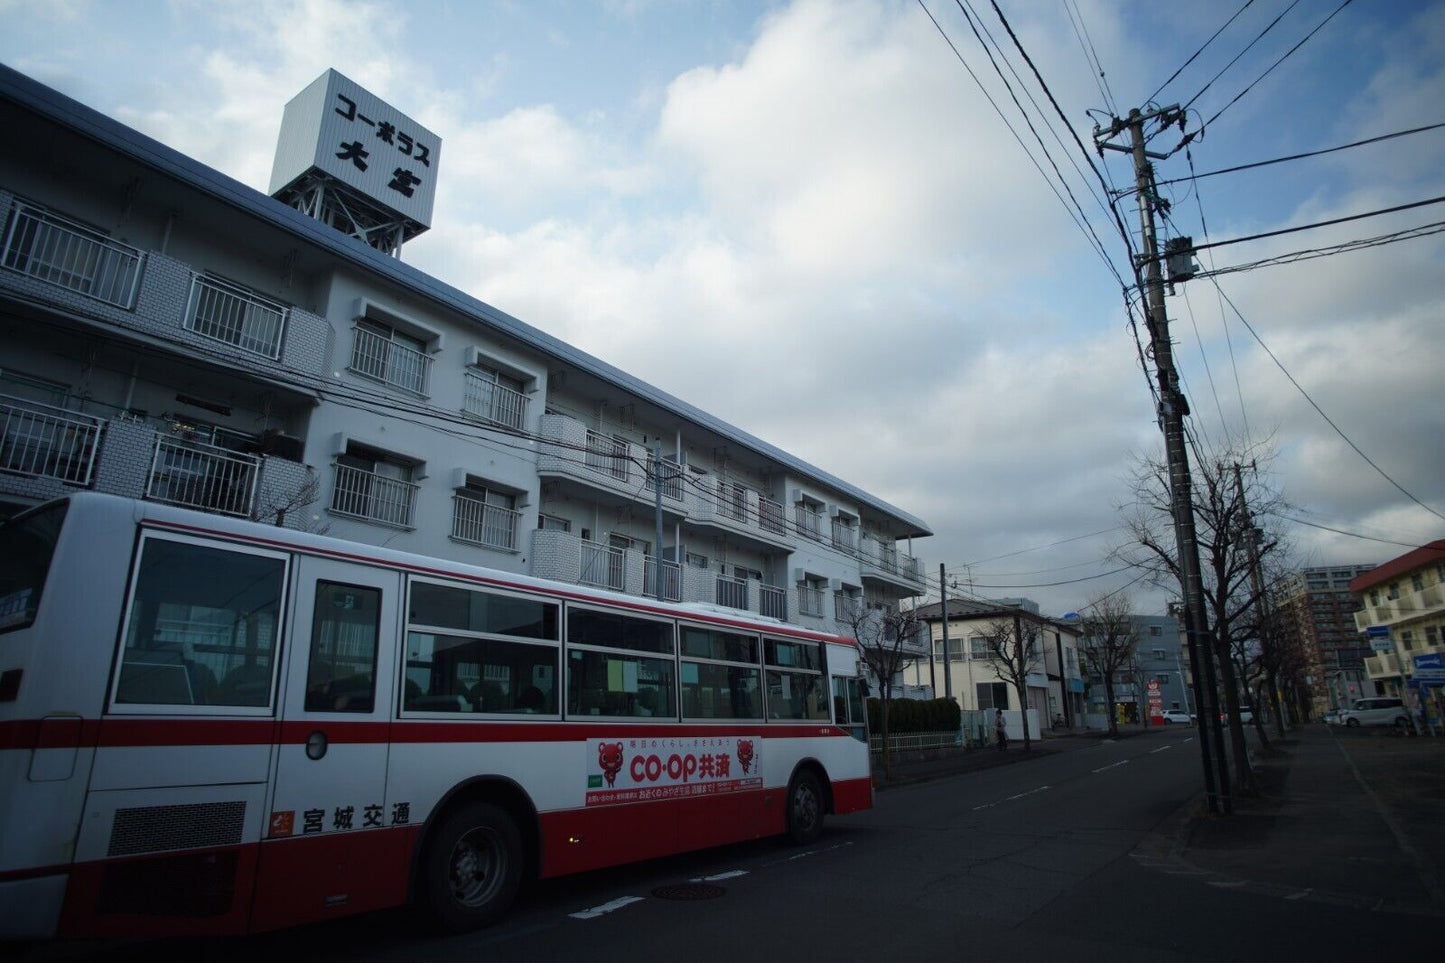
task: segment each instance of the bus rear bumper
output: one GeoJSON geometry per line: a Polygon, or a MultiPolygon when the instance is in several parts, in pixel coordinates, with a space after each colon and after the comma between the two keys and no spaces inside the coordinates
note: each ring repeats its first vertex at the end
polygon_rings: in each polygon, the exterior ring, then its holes
{"type": "Polygon", "coordinates": [[[55,937],[68,881],[68,874],[55,875],[0,882],[0,941],[47,940],[55,937]]]}

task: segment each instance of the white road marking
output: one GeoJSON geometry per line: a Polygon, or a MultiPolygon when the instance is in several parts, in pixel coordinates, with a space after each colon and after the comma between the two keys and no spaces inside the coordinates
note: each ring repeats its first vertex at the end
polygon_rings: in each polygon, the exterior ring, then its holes
{"type": "Polygon", "coordinates": [[[594,919],[636,902],[643,901],[644,897],[622,897],[603,904],[577,913],[569,914],[571,918],[580,919],[594,919]]]}
{"type": "Polygon", "coordinates": [[[748,871],[737,870],[727,872],[714,875],[691,879],[690,882],[714,882],[743,876],[748,875],[748,871]]]}
{"type": "Polygon", "coordinates": [[[1174,747],[1171,745],[1165,745],[1160,747],[1153,750],[1150,750],[1150,754],[1156,754],[1160,752],[1168,750],[1174,747]]]}
{"type": "Polygon", "coordinates": [[[1098,773],[1127,764],[1131,761],[1126,759],[1104,767],[1093,770],[1093,773],[1098,773]]]}
{"type": "Polygon", "coordinates": [[[1013,796],[1007,797],[1006,801],[1020,799],[1040,792],[1049,790],[1051,787],[1046,785],[1013,796]]]}

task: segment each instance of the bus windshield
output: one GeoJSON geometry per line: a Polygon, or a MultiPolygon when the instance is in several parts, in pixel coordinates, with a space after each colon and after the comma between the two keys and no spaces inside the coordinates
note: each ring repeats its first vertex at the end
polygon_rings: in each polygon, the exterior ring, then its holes
{"type": "Polygon", "coordinates": [[[69,505],[69,501],[59,501],[22,514],[0,525],[0,632],[27,627],[34,621],[61,528],[69,505]]]}

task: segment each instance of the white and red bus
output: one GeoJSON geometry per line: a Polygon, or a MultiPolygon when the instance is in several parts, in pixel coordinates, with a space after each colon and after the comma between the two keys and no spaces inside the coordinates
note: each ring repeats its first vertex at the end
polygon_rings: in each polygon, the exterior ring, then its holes
{"type": "Polygon", "coordinates": [[[0,527],[0,939],[237,933],[277,928],[416,901],[452,930],[484,925],[505,911],[521,882],[777,834],[808,843],[821,833],[824,814],[865,810],[872,802],[857,652],[853,640],[698,606],[664,604],[113,496],[84,492],[31,510],[0,527]]]}

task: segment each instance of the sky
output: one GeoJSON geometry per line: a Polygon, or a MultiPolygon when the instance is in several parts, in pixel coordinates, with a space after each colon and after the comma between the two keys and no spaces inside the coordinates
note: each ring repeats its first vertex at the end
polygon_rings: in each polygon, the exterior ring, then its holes
{"type": "MultiPolygon", "coordinates": [[[[0,61],[259,190],[266,191],[284,104],[331,66],[436,132],[442,143],[432,230],[405,246],[404,261],[923,518],[935,534],[911,545],[932,579],[944,564],[957,597],[1027,597],[1060,615],[1134,579],[1113,560],[1137,462],[1163,452],[1151,396],[1125,306],[1129,256],[1103,191],[1133,184],[1125,155],[1092,153],[1094,124],[1137,107],[1183,105],[1194,142],[1176,153],[1177,127],[1151,140],[1161,181],[1328,148],[1445,121],[1445,3],[1263,0],[1186,4],[1115,0],[999,0],[999,7],[1087,152],[1076,145],[988,0],[797,0],[793,2],[327,0],[0,0],[0,61]]],[[[1298,565],[1378,563],[1445,534],[1444,248],[1439,234],[1175,284],[1166,304],[1200,454],[1244,447],[1290,507],[1262,522],[1288,536],[1298,565]]],[[[1305,159],[1161,186],[1171,210],[1164,234],[1220,242],[1445,197],[1445,128],[1305,159]]],[[[1445,221],[1442,204],[1200,251],[1200,267],[1223,268],[1445,221]]],[[[1128,590],[1140,614],[1162,613],[1166,596],[1139,583],[1128,590]]],[[[1138,212],[1129,196],[1117,208],[1137,244],[1138,212]]]]}

